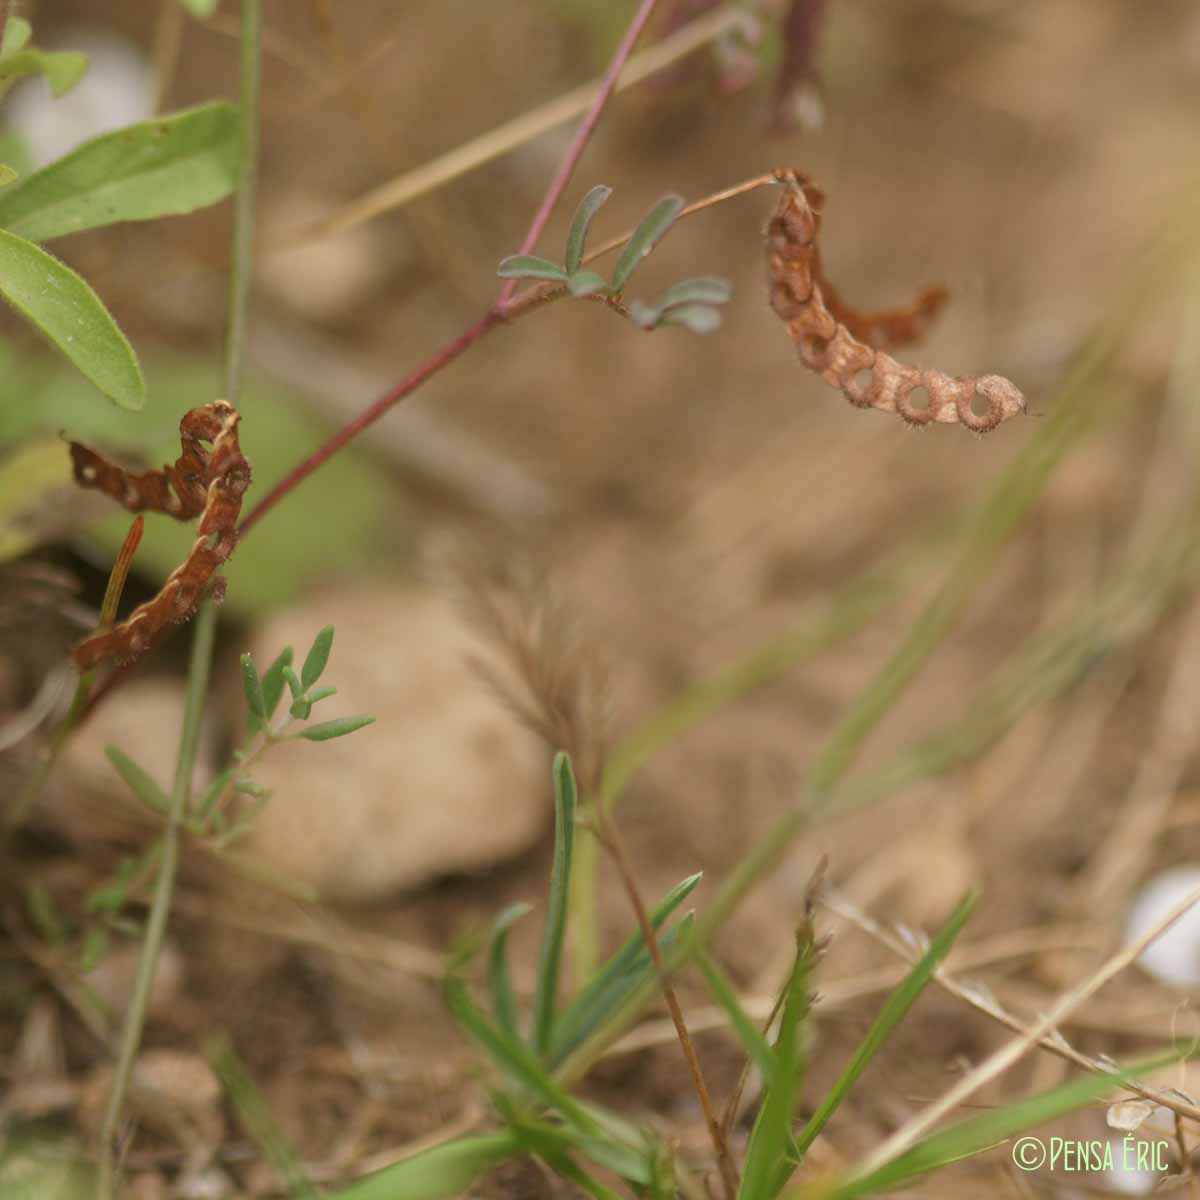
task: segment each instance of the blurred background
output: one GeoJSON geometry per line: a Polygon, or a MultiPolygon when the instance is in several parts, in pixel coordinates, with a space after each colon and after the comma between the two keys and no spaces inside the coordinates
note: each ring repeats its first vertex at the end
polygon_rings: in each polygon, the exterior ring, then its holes
{"type": "MultiPolygon", "coordinates": [[[[342,1179],[479,1113],[469,1056],[440,1007],[440,953],[514,899],[541,899],[550,855],[550,751],[469,665],[482,655],[521,692],[521,645],[576,685],[590,750],[599,759],[690,686],[757,653],[765,680],[662,748],[633,778],[617,812],[647,895],[703,868],[706,893],[804,793],[811,770],[902,646],[923,665],[834,789],[834,804],[736,911],[716,945],[748,996],[768,996],[787,964],[804,885],[823,854],[837,890],[861,909],[918,927],[939,923],[970,884],[986,896],[971,929],[971,969],[1020,1015],[1036,1014],[1122,936],[1138,893],[1166,871],[1200,870],[1195,782],[1200,311],[1196,208],[1200,9],[1189,0],[831,0],[811,6],[811,43],[787,59],[786,3],[771,5],[614,100],[538,250],[558,258],[573,207],[594,183],[615,189],[593,228],[597,243],[626,230],[667,191],[695,200],[781,166],[797,166],[827,192],[823,260],[846,299],[865,308],[904,305],[922,285],[944,283],[952,299],[926,339],[897,356],[952,373],[1003,373],[1024,389],[1030,411],[982,439],[953,426],[911,431],[891,415],[854,409],[801,365],[766,301],[762,233],[776,194],[759,189],[680,223],[638,273],[632,293],[649,299],[684,275],[721,274],[736,288],[718,333],[641,332],[596,304],[556,303],[487,338],[313,476],[257,526],[231,562],[201,772],[213,775],[238,739],[238,653],[263,664],[332,621],[337,712],[372,711],[378,724],[342,742],[284,749],[254,776],[275,792],[246,853],[326,900],[300,906],[200,850],[189,854],[147,1046],[175,1071],[204,1068],[197,1042],[224,1028],[318,1178],[342,1179]]],[[[363,195],[599,76],[636,5],[623,0],[419,0],[342,4],[268,3],[258,249],[242,432],[257,497],[344,422],[476,319],[496,295],[495,263],[516,250],[575,125],[570,120],[404,204],[349,223],[363,195]]],[[[56,247],[100,292],[143,357],[151,399],[136,417],[107,406],[15,320],[4,319],[0,455],[43,454],[17,501],[4,494],[0,611],[0,791],[17,789],[66,694],[61,668],[70,645],[89,627],[126,522],[103,498],[72,493],[60,433],[149,466],[174,459],[181,413],[217,395],[230,213],[228,203],[187,217],[84,233],[56,247]]],[[[104,703],[68,750],[27,830],[5,890],[4,1028],[11,1116],[91,1130],[114,1016],[127,1000],[136,943],[116,945],[87,977],[41,939],[26,900],[38,888],[66,913],[148,835],[101,750],[116,741],[166,782],[174,756],[187,637],[177,635],[104,703]]],[[[237,91],[236,7],[196,23],[172,3],[23,3],[41,44],[88,51],[92,68],[75,94],[52,104],[41,80],[22,83],[1,109],[8,148],[37,166],[105,128],[237,91]]],[[[927,996],[877,1066],[876,1086],[831,1128],[824,1166],[858,1155],[999,1039],[1000,1028],[951,997],[927,996]]],[[[279,1181],[248,1157],[215,1092],[178,1084],[184,1125],[139,1132],[128,1162],[145,1195],[270,1195],[279,1181]]],[[[1178,947],[1167,975],[1134,970],[1082,1011],[1068,1034],[1085,1052],[1116,1054],[1168,1040],[1187,990],[1200,985],[1200,943],[1178,947]]],[[[834,1071],[869,1023],[891,955],[844,918],[826,915],[832,933],[813,1071],[834,1071]]],[[[603,1061],[590,1085],[702,1150],[704,1134],[676,1047],[647,1025],[638,1053],[603,1061]]],[[[126,603],[152,596],[192,539],[151,518],[126,603]]],[[[724,10],[704,0],[663,1],[655,39],[724,10]]],[[[741,1061],[717,1029],[700,1038],[718,1087],[732,1086],[741,1061]]],[[[624,936],[632,918],[601,865],[603,936],[624,936]]],[[[485,1195],[554,1195],[537,1171],[512,1168],[485,1195]]],[[[1066,1066],[1044,1056],[1006,1080],[1013,1091],[1049,1085],[1066,1066]]],[[[513,946],[530,979],[537,929],[517,927],[513,946]]]]}

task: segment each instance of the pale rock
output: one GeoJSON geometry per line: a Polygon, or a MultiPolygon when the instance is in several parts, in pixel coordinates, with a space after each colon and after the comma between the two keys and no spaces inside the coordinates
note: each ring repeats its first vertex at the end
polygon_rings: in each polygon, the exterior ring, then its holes
{"type": "Polygon", "coordinates": [[[496,658],[445,597],[410,587],[362,584],[352,590],[325,593],[262,626],[249,649],[262,671],[287,644],[294,647],[297,671],[317,631],[328,623],[336,628],[331,657],[321,682],[336,685],[339,694],[314,708],[311,721],[366,712],[378,722],[351,735],[325,742],[293,741],[275,748],[253,769],[252,779],[273,792],[249,839],[248,848],[292,879],[315,888],[325,899],[359,903],[376,901],[446,875],[483,869],[516,857],[531,847],[549,823],[549,752],[541,740],[521,725],[471,666],[470,658],[496,658]]]}
{"type": "MultiPolygon", "coordinates": [[[[1200,986],[1200,903],[1187,910],[1141,952],[1136,961],[1141,968],[1160,982],[1180,988],[1195,989],[1200,986]]],[[[1128,944],[1136,941],[1165,920],[1177,906],[1200,889],[1200,866],[1181,866],[1162,872],[1146,883],[1131,903],[1127,916],[1124,940],[1128,944]]]]}

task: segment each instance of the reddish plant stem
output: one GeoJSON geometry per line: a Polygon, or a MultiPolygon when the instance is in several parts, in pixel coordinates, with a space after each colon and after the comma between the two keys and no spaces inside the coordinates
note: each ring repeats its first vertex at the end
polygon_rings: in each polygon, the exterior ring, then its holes
{"type": "Polygon", "coordinates": [[[289,472],[261,499],[241,522],[238,533],[240,538],[287,494],[350,441],[385,414],[390,409],[451,363],[505,318],[503,312],[494,307],[473,325],[438,351],[394,387],[380,397],[289,472]]]}
{"type": "MultiPolygon", "coordinates": [[[[592,105],[585,114],[541,203],[518,253],[527,254],[533,249],[545,228],[554,208],[568,185],[612,94],[618,79],[640,35],[656,8],[658,0],[643,0],[625,33],[606,71],[592,105]]],[[[496,307],[502,310],[515,293],[519,281],[507,280],[501,290],[496,307]]]]}

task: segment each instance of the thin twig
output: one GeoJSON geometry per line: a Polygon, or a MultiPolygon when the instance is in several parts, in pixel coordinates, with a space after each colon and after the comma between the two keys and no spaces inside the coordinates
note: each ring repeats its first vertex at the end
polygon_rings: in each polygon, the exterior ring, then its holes
{"type": "Polygon", "coordinates": [[[646,945],[657,971],[659,985],[665,1000],[703,1112],[715,1153],[727,1200],[734,1200],[738,1190],[738,1173],[729,1150],[722,1123],[718,1116],[703,1076],[703,1072],[654,930],[633,873],[626,849],[613,822],[597,811],[598,824],[595,835],[611,856],[618,870],[646,945]]]}

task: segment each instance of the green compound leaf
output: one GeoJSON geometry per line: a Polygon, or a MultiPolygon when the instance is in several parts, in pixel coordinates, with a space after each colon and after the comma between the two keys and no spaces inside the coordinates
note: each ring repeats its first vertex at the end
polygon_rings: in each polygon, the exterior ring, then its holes
{"type": "Polygon", "coordinates": [[[319,742],[348,735],[375,722],[376,717],[366,714],[334,719],[311,726],[300,732],[298,736],[307,740],[319,742]]]}
{"type": "Polygon", "coordinates": [[[498,266],[497,275],[502,278],[511,279],[538,279],[566,283],[567,273],[562,267],[545,258],[531,255],[513,255],[503,259],[498,266]]]}
{"type": "Polygon", "coordinates": [[[334,626],[328,625],[319,631],[305,659],[300,676],[302,690],[306,692],[319,679],[327,664],[334,635],[334,626]]]}
{"type": "Polygon", "coordinates": [[[96,293],[78,274],[28,240],[0,229],[0,296],[38,329],[102,392],[123,408],[137,410],[145,403],[145,384],[136,355],[125,336],[96,293]]]}
{"type": "Polygon", "coordinates": [[[604,185],[597,185],[588,191],[575,212],[567,241],[565,255],[565,267],[568,274],[574,276],[581,266],[586,242],[591,222],[600,208],[612,194],[612,189],[604,185]]]}
{"type": "Polygon", "coordinates": [[[109,745],[105,747],[105,754],[117,772],[138,798],[152,811],[165,815],[170,810],[170,800],[164,791],[143,768],[117,747],[109,745]]]}
{"type": "Polygon", "coordinates": [[[92,139],[0,195],[0,226],[37,242],[116,222],[145,220],[186,213],[222,200],[235,189],[238,154],[237,108],[225,101],[214,101],[161,118],[130,125],[92,139]]]}
{"type": "Polygon", "coordinates": [[[621,292],[634,271],[644,257],[649,254],[674,223],[684,207],[684,200],[676,195],[669,195],[658,202],[642,220],[617,260],[610,284],[614,292],[621,292]]]}

